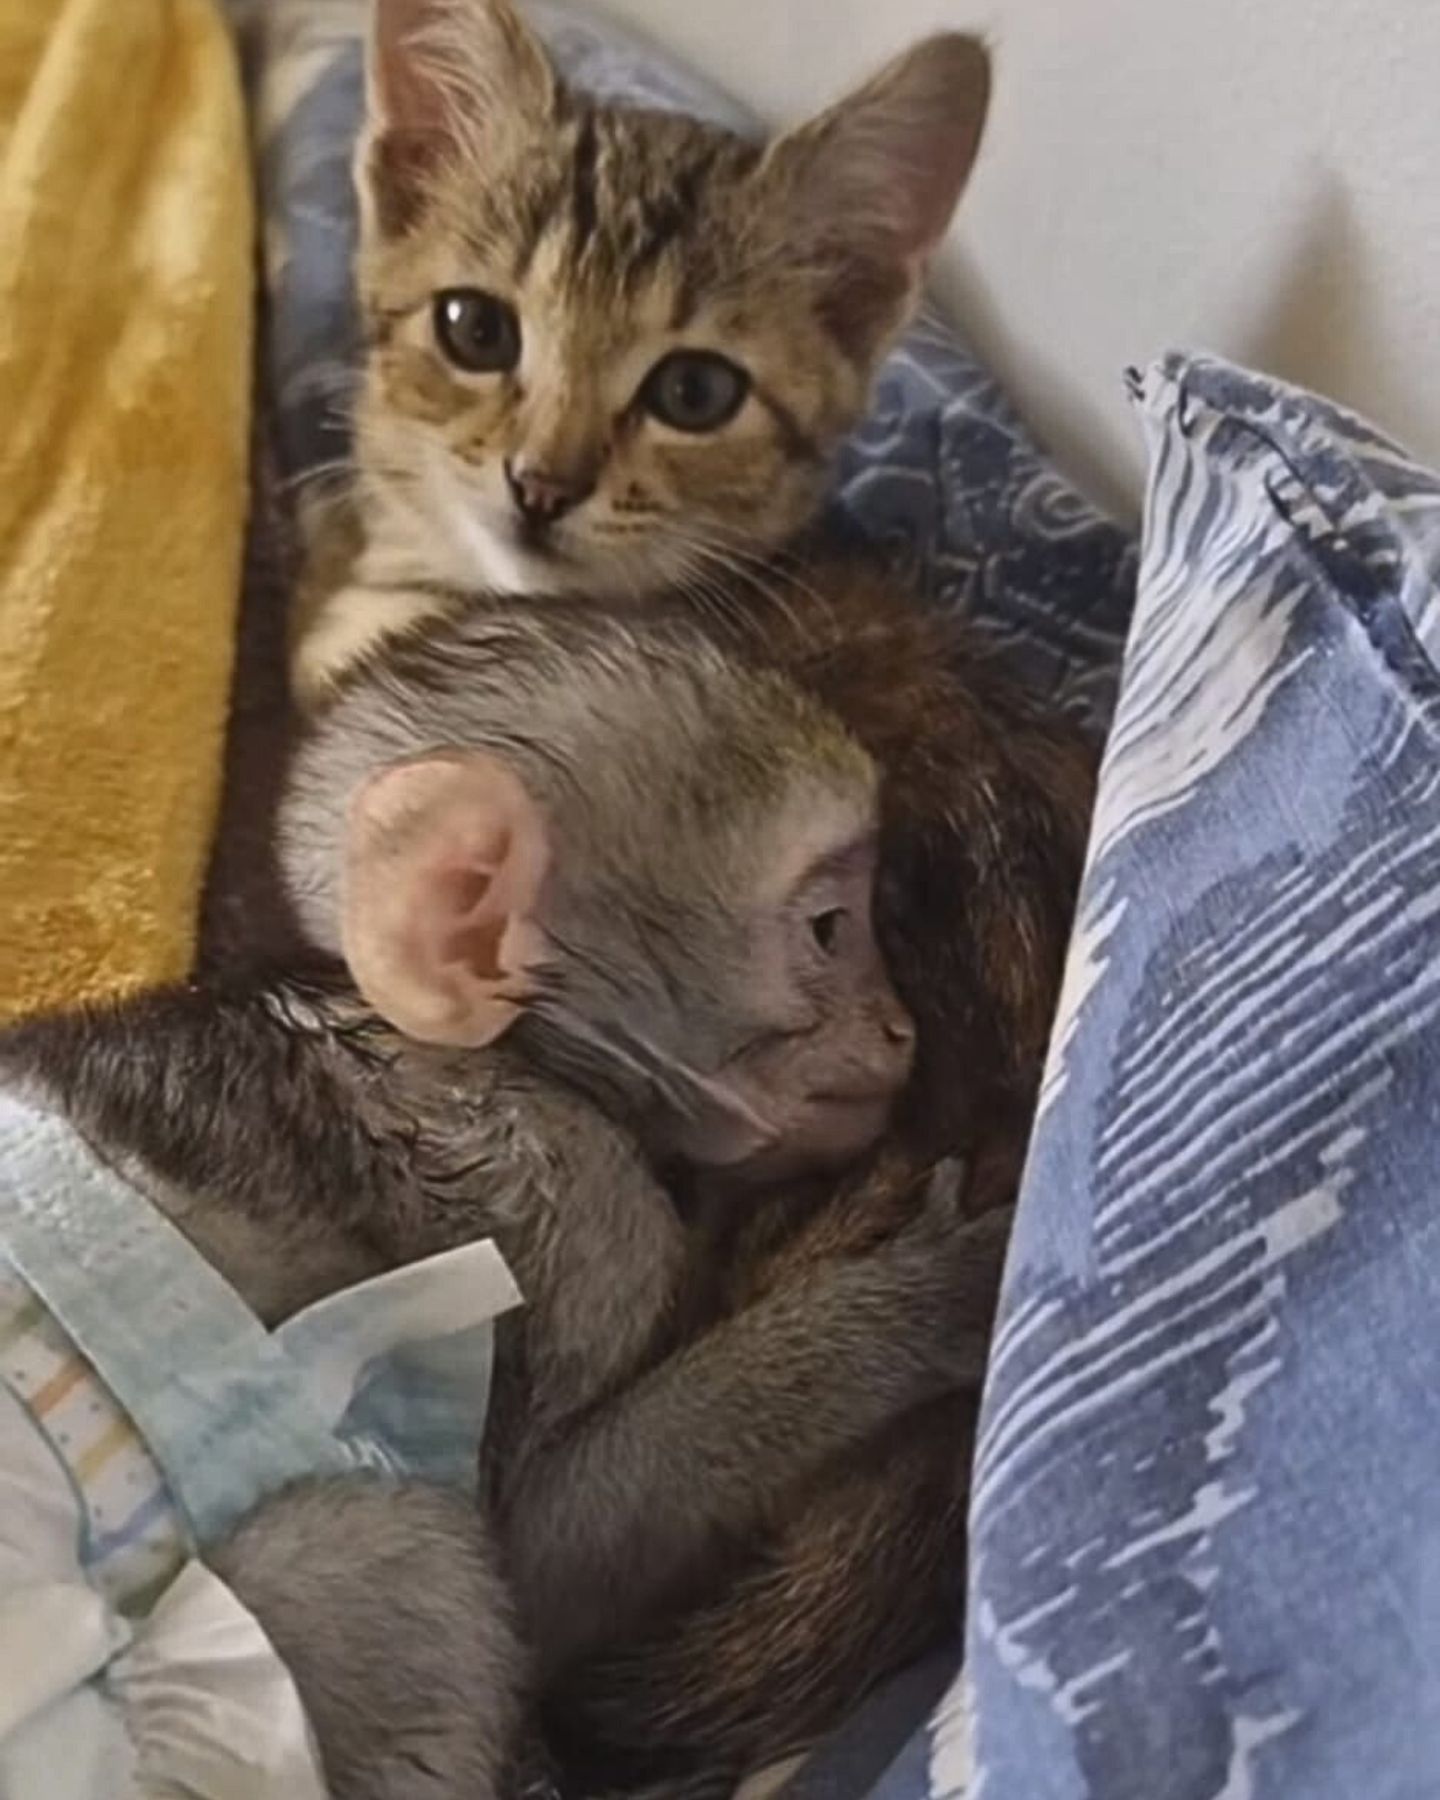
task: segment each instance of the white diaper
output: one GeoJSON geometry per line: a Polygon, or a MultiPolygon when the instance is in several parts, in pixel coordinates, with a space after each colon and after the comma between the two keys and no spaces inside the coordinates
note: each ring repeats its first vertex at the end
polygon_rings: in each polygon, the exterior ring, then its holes
{"type": "Polygon", "coordinates": [[[271,1334],[149,1201],[97,1159],[66,1122],[0,1095],[0,1794],[7,1800],[326,1800],[299,1695],[254,1618],[197,1557],[266,1495],[300,1476],[369,1468],[443,1481],[473,1482],[488,1390],[494,1317],[518,1302],[518,1292],[493,1244],[474,1244],[388,1274],[319,1303],[271,1334]]]}

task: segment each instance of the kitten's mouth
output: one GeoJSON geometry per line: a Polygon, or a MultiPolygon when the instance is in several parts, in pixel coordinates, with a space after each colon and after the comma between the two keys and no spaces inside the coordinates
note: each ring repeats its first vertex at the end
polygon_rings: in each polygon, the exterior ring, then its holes
{"type": "Polygon", "coordinates": [[[557,542],[552,527],[545,524],[520,520],[515,523],[513,530],[515,546],[528,556],[547,563],[552,563],[570,560],[557,542]]]}
{"type": "Polygon", "coordinates": [[[567,525],[510,518],[482,520],[482,528],[490,550],[479,570],[484,580],[517,592],[576,592],[598,598],[617,593],[617,577],[629,573],[609,545],[567,525]]]}

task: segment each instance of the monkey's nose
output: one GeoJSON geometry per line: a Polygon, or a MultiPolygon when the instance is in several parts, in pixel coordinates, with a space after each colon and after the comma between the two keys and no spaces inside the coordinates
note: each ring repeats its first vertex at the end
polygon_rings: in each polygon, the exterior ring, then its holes
{"type": "Polygon", "coordinates": [[[593,490],[593,483],[582,478],[560,475],[524,463],[507,460],[504,465],[504,472],[514,504],[524,523],[533,529],[545,529],[582,502],[593,490]]]}
{"type": "Polygon", "coordinates": [[[887,1041],[898,1049],[908,1049],[914,1045],[916,1033],[913,1021],[898,1003],[885,1008],[881,1017],[881,1026],[887,1041]]]}
{"type": "Polygon", "coordinates": [[[917,1033],[911,1016],[896,998],[881,1006],[878,1022],[880,1028],[879,1039],[873,1052],[877,1065],[887,1082],[897,1086],[907,1079],[913,1067],[916,1050],[917,1033]]]}

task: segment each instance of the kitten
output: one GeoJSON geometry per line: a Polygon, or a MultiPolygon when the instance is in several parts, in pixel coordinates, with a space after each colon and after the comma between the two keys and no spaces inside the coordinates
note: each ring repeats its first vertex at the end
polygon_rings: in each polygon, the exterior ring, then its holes
{"type": "Polygon", "coordinates": [[[312,699],[374,641],[486,591],[642,599],[666,588],[703,596],[780,548],[814,519],[835,448],[864,411],[874,370],[913,311],[926,259],[944,232],[977,150],[988,97],[988,57],[976,39],[951,33],[924,40],[832,109],[765,146],[682,116],[599,104],[566,89],[509,0],[377,0],[369,63],[369,114],[357,161],[362,233],[357,278],[369,346],[357,405],[353,505],[317,555],[299,621],[296,687],[312,699]]]}

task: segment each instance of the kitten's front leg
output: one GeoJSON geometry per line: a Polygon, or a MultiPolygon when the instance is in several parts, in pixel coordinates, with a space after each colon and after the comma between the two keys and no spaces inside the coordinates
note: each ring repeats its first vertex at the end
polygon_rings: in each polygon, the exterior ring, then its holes
{"type": "Polygon", "coordinates": [[[352,582],[335,590],[317,604],[298,636],[291,658],[291,684],[299,702],[308,709],[323,702],[350,668],[373,653],[383,643],[447,614],[451,607],[444,597],[415,588],[372,586],[352,582]]]}

